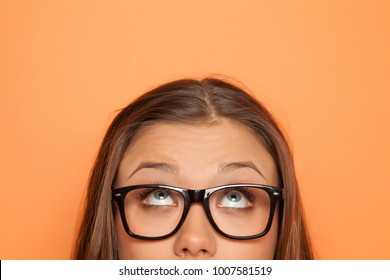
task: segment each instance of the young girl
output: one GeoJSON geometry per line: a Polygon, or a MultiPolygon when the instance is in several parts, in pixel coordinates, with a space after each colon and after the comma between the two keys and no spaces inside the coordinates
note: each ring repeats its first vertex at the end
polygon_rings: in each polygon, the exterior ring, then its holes
{"type": "Polygon", "coordinates": [[[109,128],[104,139],[90,177],[85,211],[75,249],[75,258],[80,259],[312,259],[313,255],[307,230],[305,225],[292,156],[286,141],[273,117],[262,105],[242,89],[220,79],[208,78],[202,80],[184,79],[162,85],[141,96],[121,111],[116,117],[109,128]]]}

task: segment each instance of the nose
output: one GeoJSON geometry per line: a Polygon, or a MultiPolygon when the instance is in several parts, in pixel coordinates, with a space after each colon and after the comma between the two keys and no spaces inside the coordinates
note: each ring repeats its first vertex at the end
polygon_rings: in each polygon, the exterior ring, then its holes
{"type": "Polygon", "coordinates": [[[212,227],[201,204],[199,203],[193,203],[191,206],[184,223],[176,235],[174,247],[174,254],[183,259],[208,259],[215,255],[216,251],[216,233],[212,227]]]}

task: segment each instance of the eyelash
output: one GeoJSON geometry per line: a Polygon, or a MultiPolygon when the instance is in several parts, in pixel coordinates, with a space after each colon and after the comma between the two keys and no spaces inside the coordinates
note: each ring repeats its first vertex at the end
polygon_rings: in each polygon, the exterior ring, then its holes
{"type": "MultiPolygon", "coordinates": [[[[148,195],[150,195],[153,191],[157,190],[153,188],[146,188],[145,190],[140,193],[139,194],[139,199],[142,200],[146,199],[148,195]]],[[[162,184],[157,182],[153,182],[152,185],[162,185],[162,184]]],[[[169,193],[168,189],[167,192],[169,193]]]]}
{"type": "Polygon", "coordinates": [[[153,191],[155,190],[151,188],[148,188],[139,193],[139,200],[141,200],[141,201],[145,199],[146,199],[147,196],[153,191]]]}

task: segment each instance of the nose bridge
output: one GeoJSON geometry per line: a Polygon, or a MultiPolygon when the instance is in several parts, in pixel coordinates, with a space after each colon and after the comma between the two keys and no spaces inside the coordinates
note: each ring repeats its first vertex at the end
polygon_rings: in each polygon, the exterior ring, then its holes
{"type": "Polygon", "coordinates": [[[191,203],[187,215],[183,224],[177,235],[175,245],[175,251],[178,256],[185,258],[193,257],[198,258],[209,257],[215,254],[216,250],[215,238],[212,226],[209,220],[202,204],[203,203],[205,190],[200,190],[196,191],[190,190],[189,193],[191,203]]]}
{"type": "Polygon", "coordinates": [[[211,213],[209,211],[209,206],[205,204],[206,198],[207,189],[203,189],[199,190],[186,190],[188,191],[189,199],[190,202],[188,206],[187,211],[185,214],[185,218],[183,222],[184,223],[187,219],[188,221],[188,215],[192,207],[193,208],[194,204],[197,205],[201,206],[202,210],[202,212],[208,223],[214,228],[215,228],[214,222],[213,222],[211,216],[210,218],[211,213]]]}
{"type": "Polygon", "coordinates": [[[204,203],[206,190],[202,189],[204,190],[188,190],[189,198],[190,202],[188,206],[187,212],[185,215],[185,220],[182,222],[185,223],[189,219],[189,215],[191,211],[191,209],[200,207],[199,208],[199,210],[192,210],[195,211],[201,211],[206,219],[208,223],[212,224],[211,222],[205,206],[204,203]],[[199,205],[195,207],[194,208],[195,205],[199,205]]]}

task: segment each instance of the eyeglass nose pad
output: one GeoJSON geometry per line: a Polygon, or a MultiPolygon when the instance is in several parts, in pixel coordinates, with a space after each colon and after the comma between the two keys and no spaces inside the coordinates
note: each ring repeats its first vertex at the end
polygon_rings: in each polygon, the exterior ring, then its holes
{"type": "Polygon", "coordinates": [[[193,202],[203,202],[205,193],[205,190],[188,190],[190,200],[191,204],[193,202]]]}

